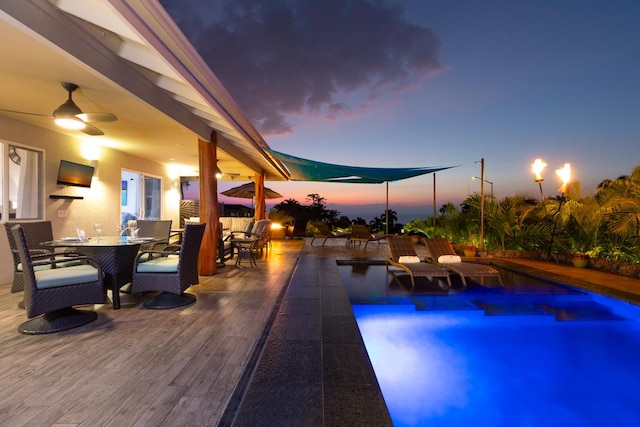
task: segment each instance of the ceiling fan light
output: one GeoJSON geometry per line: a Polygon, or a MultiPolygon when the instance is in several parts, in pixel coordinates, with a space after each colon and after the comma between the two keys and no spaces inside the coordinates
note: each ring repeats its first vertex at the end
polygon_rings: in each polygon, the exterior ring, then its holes
{"type": "Polygon", "coordinates": [[[74,103],[72,99],[69,99],[62,104],[52,113],[55,118],[64,117],[73,117],[84,112],[74,103]]]}
{"type": "Polygon", "coordinates": [[[72,117],[56,117],[54,120],[57,125],[61,127],[66,129],[79,130],[84,129],[86,125],[83,121],[78,118],[72,117]]]}

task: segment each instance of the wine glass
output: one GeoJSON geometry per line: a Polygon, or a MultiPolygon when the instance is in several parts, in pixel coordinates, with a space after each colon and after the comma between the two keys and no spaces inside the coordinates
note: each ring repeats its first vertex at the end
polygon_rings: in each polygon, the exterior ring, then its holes
{"type": "Polygon", "coordinates": [[[118,224],[116,227],[116,231],[119,237],[122,237],[123,232],[126,230],[126,226],[122,224],[118,224]]]}
{"type": "Polygon", "coordinates": [[[103,230],[103,225],[98,223],[99,224],[94,224],[94,228],[97,234],[98,239],[100,239],[102,230],[103,230]]]}

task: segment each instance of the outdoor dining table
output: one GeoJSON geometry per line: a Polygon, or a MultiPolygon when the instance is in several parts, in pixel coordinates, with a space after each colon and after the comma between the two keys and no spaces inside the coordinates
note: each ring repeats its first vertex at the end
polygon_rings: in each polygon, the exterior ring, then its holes
{"type": "Polygon", "coordinates": [[[112,292],[113,309],[120,309],[120,288],[132,281],[134,261],[141,244],[153,242],[158,239],[144,237],[138,238],[111,236],[86,238],[82,241],[76,238],[64,238],[56,240],[41,242],[42,246],[73,248],[73,250],[81,254],[95,259],[100,266],[105,276],[104,280],[105,284],[112,292]]]}

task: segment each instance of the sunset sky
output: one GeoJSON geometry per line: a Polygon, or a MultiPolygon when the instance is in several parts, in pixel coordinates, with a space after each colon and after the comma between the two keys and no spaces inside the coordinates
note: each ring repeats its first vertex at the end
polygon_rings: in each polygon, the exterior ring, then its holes
{"type": "MultiPolygon", "coordinates": [[[[543,188],[547,195],[556,195],[560,184],[553,171],[570,162],[574,179],[580,182],[582,195],[592,194],[600,181],[629,173],[640,161],[640,2],[632,0],[450,1],[409,0],[401,1],[329,0],[160,0],[274,150],[304,158],[347,165],[391,167],[458,166],[436,174],[438,206],[450,201],[457,203],[479,189],[480,159],[485,158],[485,179],[492,182],[498,199],[517,193],[540,197],[530,166],[539,156],[548,163],[543,188]]],[[[266,182],[266,186],[304,204],[307,193],[317,193],[324,197],[329,207],[349,216],[375,217],[384,211],[386,185],[328,184],[309,182],[266,182]]],[[[390,208],[398,212],[400,221],[431,214],[433,178],[429,175],[388,184],[390,208]]],[[[239,184],[219,183],[220,192],[239,184]]],[[[230,203],[247,203],[241,199],[225,199],[230,203]]]]}

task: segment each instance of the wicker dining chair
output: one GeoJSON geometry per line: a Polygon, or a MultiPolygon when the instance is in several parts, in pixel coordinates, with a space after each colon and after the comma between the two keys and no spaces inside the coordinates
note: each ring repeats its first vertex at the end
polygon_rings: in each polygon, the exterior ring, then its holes
{"type": "Polygon", "coordinates": [[[20,260],[18,248],[16,241],[12,232],[12,228],[17,225],[21,225],[25,238],[26,244],[29,249],[29,253],[32,258],[45,257],[52,254],[52,249],[40,246],[40,242],[53,240],[52,224],[51,221],[37,221],[33,222],[5,222],[4,225],[13,258],[14,270],[14,275],[11,290],[12,293],[19,292],[24,290],[24,281],[23,266],[20,260]]]}
{"type": "Polygon", "coordinates": [[[145,243],[140,246],[140,251],[149,250],[161,250],[169,244],[170,235],[171,235],[172,220],[137,220],[136,225],[138,229],[138,237],[153,237],[155,242],[145,243]]]}
{"type": "Polygon", "coordinates": [[[183,239],[178,252],[166,250],[162,251],[149,250],[138,253],[134,262],[132,286],[132,293],[138,293],[152,291],[161,291],[161,293],[145,300],[143,304],[144,308],[161,309],[175,308],[196,302],[196,295],[184,292],[189,287],[199,283],[198,268],[198,256],[206,225],[207,224],[185,224],[183,239]]]}
{"type": "Polygon", "coordinates": [[[11,230],[18,249],[19,258],[23,268],[24,290],[24,299],[28,320],[17,327],[20,333],[32,335],[59,332],[84,325],[97,319],[97,313],[91,310],[77,310],[72,306],[88,304],[104,304],[106,297],[102,270],[95,260],[88,257],[63,253],[51,255],[44,259],[34,260],[30,255],[25,232],[21,225],[15,225],[11,230]]]}

